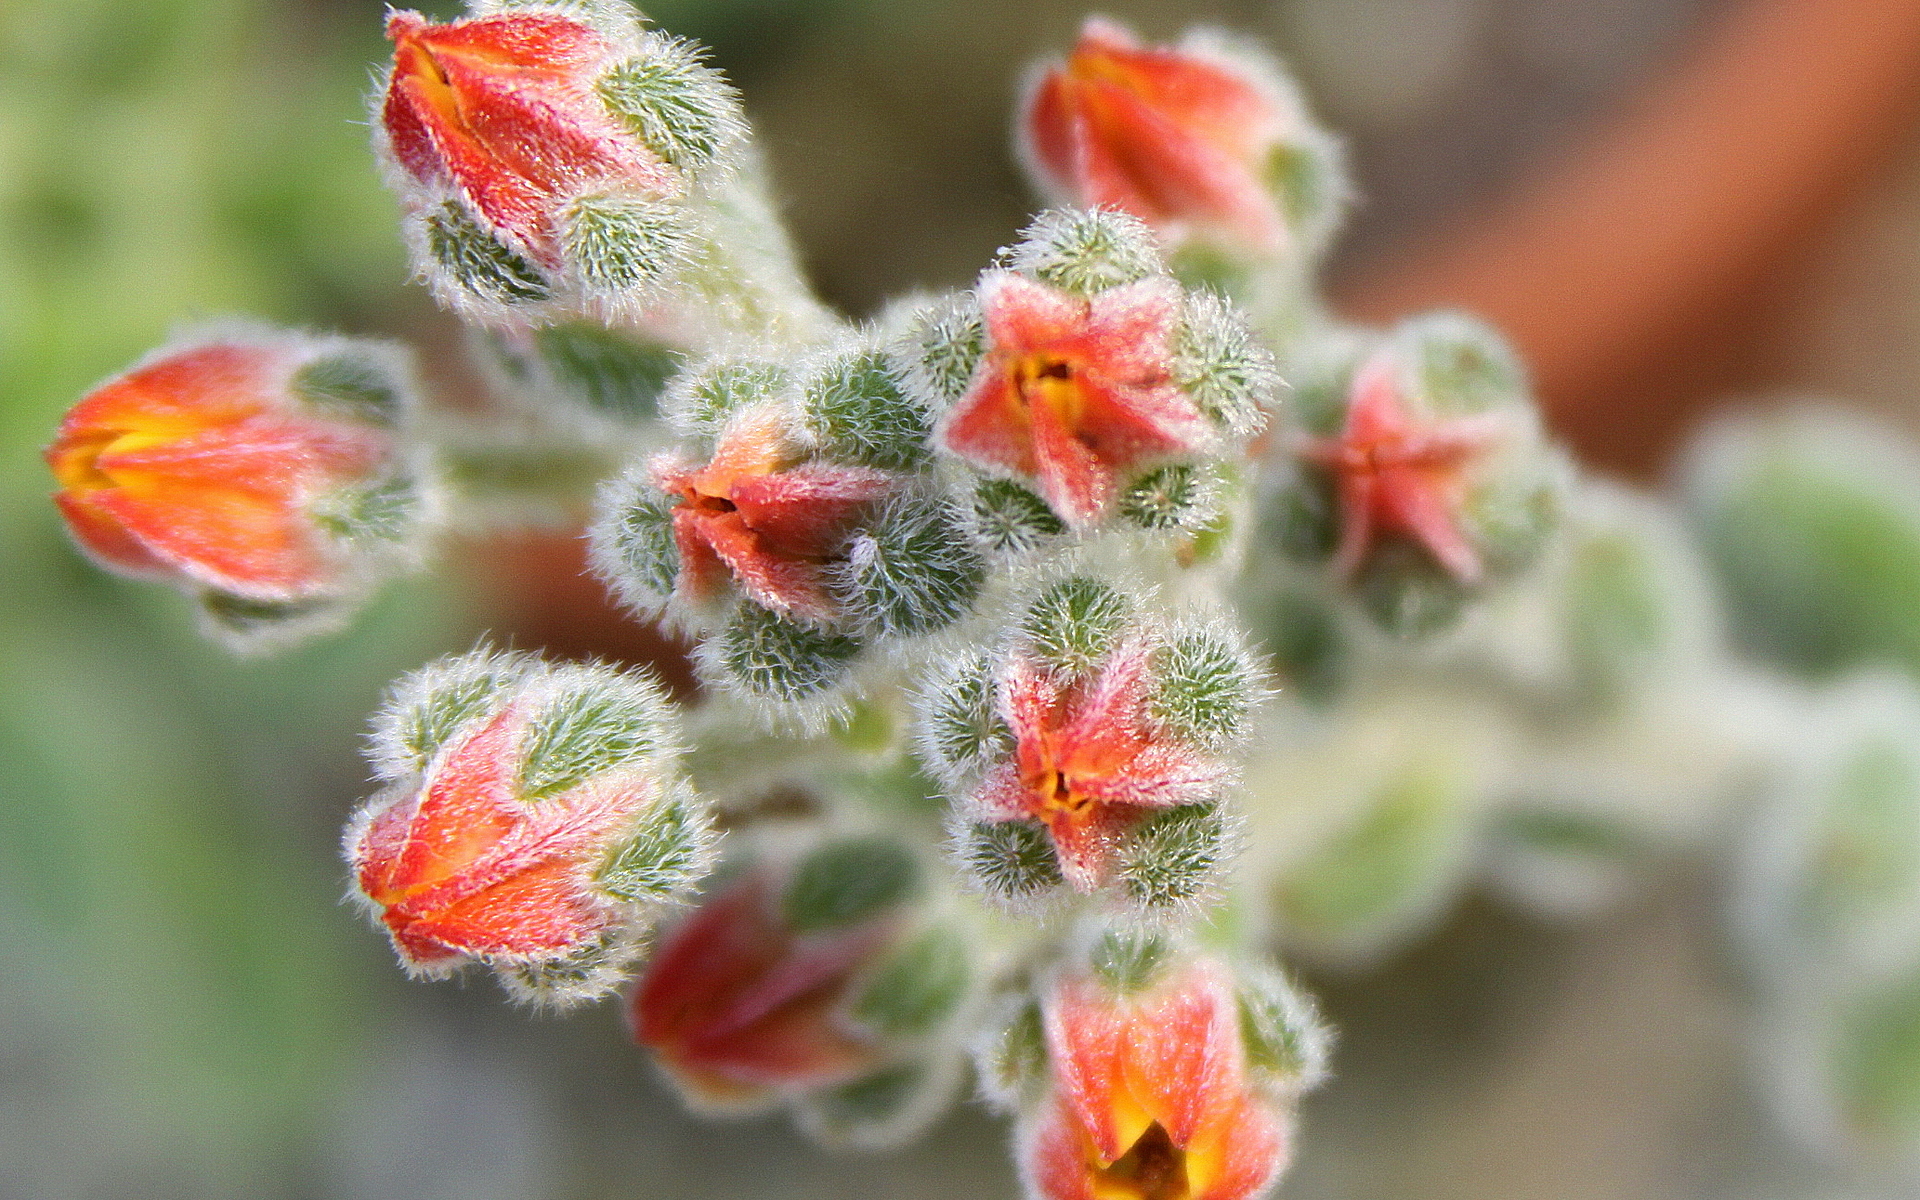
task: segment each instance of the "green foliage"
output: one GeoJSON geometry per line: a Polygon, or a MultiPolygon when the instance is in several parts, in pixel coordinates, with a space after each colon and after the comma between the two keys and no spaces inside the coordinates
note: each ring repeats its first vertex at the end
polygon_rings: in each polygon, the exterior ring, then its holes
{"type": "Polygon", "coordinates": [[[1515,406],[1525,401],[1525,382],[1518,362],[1498,334],[1474,319],[1442,312],[1403,322],[1395,337],[1412,350],[1417,395],[1423,397],[1428,410],[1435,416],[1461,416],[1515,406]]]}
{"type": "Polygon", "coordinates": [[[921,743],[937,770],[960,777],[973,775],[1012,751],[1013,736],[996,708],[995,683],[991,660],[983,654],[954,660],[929,678],[921,697],[921,743]]]}
{"type": "Polygon", "coordinates": [[[728,418],[738,411],[776,396],[787,384],[790,376],[786,365],[768,360],[722,357],[680,375],[669,386],[663,405],[668,415],[682,430],[708,437],[716,436],[728,418]]]}
{"type": "Polygon", "coordinates": [[[1150,930],[1121,927],[1107,930],[1096,940],[1089,952],[1089,963],[1095,973],[1110,987],[1123,994],[1132,994],[1143,990],[1153,983],[1176,950],[1163,934],[1150,930]]]}
{"type": "Polygon", "coordinates": [[[1331,1036],[1321,1021],[1310,998],[1277,971],[1265,967],[1241,971],[1236,992],[1240,1029],[1249,1067],[1289,1087],[1312,1086],[1323,1074],[1331,1036]]]}
{"type": "Polygon", "coordinates": [[[1149,714],[1163,726],[1187,740],[1206,746],[1219,746],[1240,736],[1259,687],[1253,668],[1236,646],[1209,630],[1183,631],[1154,652],[1152,671],[1154,686],[1148,704],[1149,714]]]}
{"type": "Polygon", "coordinates": [[[879,351],[864,350],[835,357],[802,386],[805,419],[824,457],[839,462],[890,470],[910,470],[927,460],[930,427],[926,410],[907,395],[886,356],[879,351]]]}
{"type": "Polygon", "coordinates": [[[1128,599],[1113,587],[1088,577],[1076,576],[1052,585],[1038,597],[1023,618],[1019,629],[1034,656],[1051,668],[1074,674],[1086,674],[1106,658],[1133,608],[1128,599]]]}
{"type": "Polygon", "coordinates": [[[963,826],[956,838],[956,851],[963,868],[987,895],[1015,902],[1034,898],[1059,886],[1064,880],[1049,837],[1043,827],[1025,820],[995,823],[975,822],[963,826]]]}
{"type": "Polygon", "coordinates": [[[989,478],[979,481],[972,496],[971,524],[975,537],[988,549],[1003,553],[1022,553],[1037,548],[1048,538],[1064,533],[1067,528],[1041,497],[1029,489],[1013,481],[989,478]]]}
{"type": "Polygon", "coordinates": [[[644,419],[656,415],[659,394],[682,362],[682,355],[662,345],[587,322],[564,322],[535,329],[531,335],[534,351],[549,378],[560,391],[593,410],[624,419],[644,419]]]}
{"type": "Polygon", "coordinates": [[[922,310],[894,355],[911,387],[932,407],[941,408],[963,397],[986,350],[986,330],[977,304],[970,295],[949,297],[922,310]]]}
{"type": "Polygon", "coordinates": [[[1140,220],[1111,209],[1054,209],[1042,214],[1023,234],[1023,240],[1012,252],[1012,266],[1047,284],[1084,296],[1161,274],[1163,269],[1154,235],[1140,220]]]}
{"type": "Polygon", "coordinates": [[[1271,352],[1260,344],[1240,314],[1215,292],[1203,291],[1192,294],[1174,342],[1175,380],[1207,418],[1236,437],[1250,435],[1266,422],[1266,410],[1276,399],[1281,380],[1271,352]]]}
{"type": "Polygon", "coordinates": [[[647,54],[615,66],[597,84],[597,92],[613,113],[660,159],[684,174],[696,175],[733,147],[746,132],[737,95],[720,74],[704,64],[701,49],[688,41],[655,35],[648,39],[647,54]]]}
{"type": "Polygon", "coordinates": [[[405,402],[402,383],[393,377],[389,365],[379,357],[345,350],[322,355],[303,365],[292,376],[288,387],[300,401],[328,413],[390,428],[400,418],[405,402]]]}
{"type": "Polygon", "coordinates": [[[675,275],[687,255],[691,232],[686,214],[678,205],[619,192],[582,194],[569,201],[559,214],[559,237],[563,258],[585,293],[598,295],[614,295],[661,283],[675,275]]]}
{"type": "Polygon", "coordinates": [[[877,916],[910,900],[920,886],[919,869],[911,852],[895,839],[878,835],[834,841],[812,851],[799,865],[784,894],[782,906],[788,925],[799,933],[850,926],[877,916]]]}
{"type": "Polygon", "coordinates": [[[649,809],[630,838],[614,847],[593,878],[596,889],[625,902],[664,901],[685,893],[702,879],[710,865],[717,835],[699,798],[683,787],[672,790],[649,809]]]}
{"type": "Polygon", "coordinates": [[[816,695],[844,681],[862,645],[857,641],[844,635],[793,622],[750,602],[743,602],[719,640],[718,663],[721,669],[753,694],[773,700],[794,701],[816,695]]]}
{"type": "Polygon", "coordinates": [[[949,626],[971,610],[984,578],[984,565],[967,540],[944,499],[936,497],[915,497],[890,503],[855,540],[837,582],[864,627],[881,635],[895,637],[927,634],[949,626]]]}
{"type": "Polygon", "coordinates": [[[377,734],[388,779],[421,771],[456,734],[495,710],[503,695],[522,681],[533,667],[530,658],[482,649],[432,664],[399,682],[392,691],[387,710],[377,724],[377,734]]]}
{"type": "Polygon", "coordinates": [[[1800,671],[1823,674],[1875,660],[1893,660],[1920,677],[1920,512],[1920,463],[1895,432],[1859,421],[1815,420],[1805,414],[1768,423],[1725,428],[1697,450],[1687,476],[1690,515],[1724,592],[1735,634],[1746,648],[1800,671]]]}
{"type": "Polygon", "coordinates": [[[1365,557],[1354,585],[1363,610],[1384,630],[1400,638],[1415,640],[1434,635],[1453,626],[1465,611],[1472,590],[1455,578],[1423,548],[1401,539],[1387,540],[1365,557]]]}
{"type": "Polygon", "coordinates": [[[1120,497],[1119,510],[1124,518],[1144,529],[1159,530],[1200,527],[1219,515],[1216,503],[1216,488],[1200,470],[1189,464],[1170,464],[1147,472],[1129,484],[1120,497]]]}
{"type": "Polygon", "coordinates": [[[956,1012],[972,981],[972,960],[967,944],[958,929],[939,924],[901,946],[875,971],[849,1009],[852,1018],[882,1037],[893,1039],[923,1037],[933,1032],[956,1012]]]}
{"type": "Polygon", "coordinates": [[[424,218],[427,251],[456,285],[481,297],[503,303],[527,303],[548,300],[551,290],[542,275],[530,264],[495,239],[456,202],[450,200],[424,218]]]}
{"type": "Polygon", "coordinates": [[[1165,908],[1188,903],[1204,895],[1216,882],[1229,850],[1225,823],[1217,804],[1181,806],[1145,817],[1125,838],[1119,850],[1115,878],[1122,893],[1133,903],[1149,908],[1165,908]]]}
{"type": "Polygon", "coordinates": [[[649,763],[666,749],[664,695],[651,679],[634,673],[621,674],[604,667],[563,666],[553,669],[549,694],[542,696],[523,739],[520,777],[522,796],[533,801],[559,795],[606,772],[649,763]]]}
{"type": "Polygon", "coordinates": [[[1001,1009],[982,1044],[976,1063],[984,1085],[994,1097],[1008,1104],[1037,1089],[1047,1081],[1049,1057],[1042,1011],[1038,1003],[1029,997],[1022,996],[1001,1009]]]}

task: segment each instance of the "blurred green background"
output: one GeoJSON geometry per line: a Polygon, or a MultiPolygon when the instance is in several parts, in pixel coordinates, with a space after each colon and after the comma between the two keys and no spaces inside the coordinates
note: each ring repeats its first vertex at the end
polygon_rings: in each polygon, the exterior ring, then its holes
{"type": "MultiPolygon", "coordinates": [[[[38,452],[71,400],[191,319],[231,312],[413,341],[435,359],[451,355],[455,330],[407,280],[393,215],[366,150],[367,65],[384,57],[377,0],[0,0],[0,727],[0,1197],[386,1198],[1012,1195],[1000,1128],[971,1107],[939,1128],[931,1145],[896,1157],[824,1158],[774,1122],[712,1127],[682,1117],[626,1043],[614,1005],[560,1023],[508,1011],[489,985],[409,985],[381,940],[344,906],[337,828],[364,785],[356,748],[365,716],[388,678],[500,626],[477,561],[394,589],[346,635],[269,662],[233,663],[195,638],[184,602],[94,571],[69,546],[54,517],[38,452]]],[[[1632,1073],[1607,1075],[1595,1104],[1684,1117],[1694,1100],[1742,1105],[1736,1074],[1685,1018],[1700,954],[1682,893],[1596,935],[1552,932],[1481,905],[1377,978],[1317,981],[1349,1035],[1342,1079],[1312,1111],[1295,1196],[1573,1195],[1527,1169],[1481,1174],[1523,1150],[1499,1142],[1501,1104],[1526,1116],[1587,1060],[1609,1065],[1608,1038],[1644,1040],[1696,1089],[1649,1099],[1632,1073]],[[1538,1033],[1570,1008],[1569,987],[1582,998],[1565,1054],[1538,1059],[1538,1033]],[[1464,1088],[1481,1096],[1488,1124],[1428,1122],[1464,1088]],[[1542,1078],[1487,1084],[1513,1058],[1542,1078]]],[[[650,11],[666,27],[707,40],[749,97],[809,264],[830,300],[863,313],[902,288],[965,284],[1033,208],[1007,152],[1006,115],[1024,62],[1069,40],[1081,6],[1047,0],[660,0],[650,11]]],[[[1634,81],[1706,5],[1685,0],[1297,0],[1175,4],[1141,0],[1101,6],[1158,37],[1205,18],[1275,39],[1296,57],[1325,116],[1352,135],[1364,203],[1339,254],[1345,266],[1394,251],[1438,215],[1488,194],[1533,152],[1634,81]]],[[[1520,1122],[1526,1161],[1568,1153],[1597,1196],[1654,1195],[1605,1142],[1555,1142],[1555,1122],[1520,1122]]],[[[1726,1159],[1760,1122],[1750,1114],[1709,1144],[1726,1159]]]]}

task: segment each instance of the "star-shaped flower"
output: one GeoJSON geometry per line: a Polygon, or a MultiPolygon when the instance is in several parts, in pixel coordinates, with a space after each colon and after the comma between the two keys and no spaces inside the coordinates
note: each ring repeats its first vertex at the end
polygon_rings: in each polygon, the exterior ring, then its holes
{"type": "Polygon", "coordinates": [[[840,612],[830,586],[830,573],[844,553],[856,522],[895,487],[896,477],[881,470],[804,460],[788,433],[788,414],[770,405],[743,415],[727,426],[707,464],[697,466],[669,456],[654,462],[654,484],[680,501],[671,511],[672,530],[680,561],[679,589],[692,600],[707,601],[720,595],[729,579],[757,604],[786,615],[829,624],[840,612]]]}
{"type": "Polygon", "coordinates": [[[1337,574],[1350,578],[1382,535],[1401,534],[1423,546],[1454,577],[1464,583],[1477,582],[1485,572],[1481,554],[1462,527],[1459,511],[1471,468],[1501,436],[1502,424],[1491,414],[1444,419],[1421,418],[1410,413],[1398,385],[1396,360],[1384,352],[1367,361],[1356,375],[1344,428],[1337,437],[1302,440],[1297,450],[1301,458],[1326,468],[1334,476],[1339,502],[1339,540],[1333,561],[1337,574]]]}
{"type": "Polygon", "coordinates": [[[1124,642],[1099,669],[1083,680],[1067,679],[1026,655],[1014,654],[1001,679],[997,704],[1015,740],[1014,755],[987,773],[974,799],[989,821],[1036,820],[1048,830],[1065,878],[1083,893],[1100,887],[1109,872],[1115,841],[1148,812],[1213,799],[1227,774],[1225,765],[1175,739],[1151,723],[1144,711],[1152,646],[1141,638],[1124,642]]]}
{"type": "Polygon", "coordinates": [[[971,387],[948,414],[939,433],[946,449],[978,465],[1031,479],[1056,514],[1078,529],[1095,525],[1113,509],[1123,472],[1165,458],[1201,451],[1213,441],[1213,430],[1192,399],[1173,381],[1171,343],[1181,306],[1181,290],[1168,278],[1151,278],[1082,297],[1011,272],[991,272],[979,289],[989,342],[988,353],[971,387]]]}

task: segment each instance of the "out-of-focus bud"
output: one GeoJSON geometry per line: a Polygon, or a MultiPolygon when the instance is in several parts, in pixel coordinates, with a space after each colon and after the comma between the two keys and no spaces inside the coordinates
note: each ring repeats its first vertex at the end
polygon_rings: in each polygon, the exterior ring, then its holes
{"type": "Polygon", "coordinates": [[[476,16],[437,25],[408,10],[389,13],[386,29],[396,52],[376,113],[377,146],[408,206],[409,237],[419,266],[444,304],[494,324],[555,310],[639,316],[699,253],[705,230],[689,194],[699,181],[735,160],[746,131],[735,94],[688,44],[640,29],[637,13],[610,5],[484,5],[476,16]]]}
{"type": "Polygon", "coordinates": [[[335,622],[382,577],[414,561],[435,504],[418,445],[409,440],[417,404],[409,359],[401,349],[384,344],[239,325],[193,332],[92,391],[69,411],[45,457],[61,487],[54,497],[76,541],[101,565],[124,574],[167,581],[200,598],[210,632],[240,649],[258,648],[335,622]]]}
{"type": "Polygon", "coordinates": [[[1908,433],[1834,411],[1799,410],[1765,418],[1725,422],[1710,429],[1689,454],[1684,477],[1685,510],[1723,587],[1734,635],[1746,648],[1797,669],[1822,673],[1889,658],[1920,674],[1920,525],[1920,458],[1908,433]]]}
{"type": "Polygon", "coordinates": [[[534,1003],[561,1006],[598,998],[620,985],[643,946],[647,924],[662,905],[681,900],[708,871],[714,838],[703,806],[680,775],[676,723],[662,690],[648,677],[597,666],[546,665],[531,657],[481,652],[433,664],[398,684],[375,730],[372,757],[386,789],[368,801],[346,831],[345,849],[359,895],[386,930],[410,973],[437,978],[473,961],[491,967],[514,995],[534,1003]]]}
{"type": "Polygon", "coordinates": [[[1796,725],[1788,760],[1766,787],[1744,856],[1732,921],[1748,971],[1756,1014],[1753,1049],[1791,1133],[1829,1156],[1911,1179],[1920,1162],[1920,1100],[1912,1084],[1920,1064],[1920,694],[1905,676],[1889,672],[1853,677],[1818,695],[1796,725]]]}
{"type": "Polygon", "coordinates": [[[1248,987],[1238,987],[1227,964],[1180,950],[1155,935],[1110,933],[1095,944],[1088,963],[1059,971],[1041,990],[1039,1013],[1047,1070],[1046,1092],[1021,1112],[1015,1150],[1029,1194],[1039,1200],[1245,1200],[1266,1190],[1288,1162],[1295,1100],[1320,1074],[1326,1041],[1309,1007],[1276,973],[1261,971],[1248,987]]]}
{"type": "Polygon", "coordinates": [[[470,341],[475,357],[500,399],[544,426],[579,432],[585,436],[617,436],[658,415],[661,393],[683,363],[683,356],[670,346],[638,334],[587,321],[569,321],[531,328],[510,330],[476,329],[470,341]]]}
{"type": "Polygon", "coordinates": [[[711,1111],[743,1112],[787,1102],[810,1133],[828,1142],[873,1145],[896,1141],[923,1123],[952,1095],[953,1025],[974,988],[972,954],[958,929],[926,912],[925,885],[911,851],[887,837],[871,836],[827,840],[790,865],[755,864],[693,911],[667,936],[632,997],[634,1039],[652,1051],[692,1105],[711,1111]]]}
{"type": "Polygon", "coordinates": [[[1197,235],[1237,254],[1263,256],[1309,252],[1324,243],[1345,198],[1336,151],[1329,137],[1310,123],[1296,91],[1269,56],[1208,31],[1193,31],[1177,47],[1144,47],[1129,30],[1103,18],[1091,18],[1067,59],[1042,67],[1028,87],[1019,126],[1021,155],[1042,190],[1062,204],[1120,209],[1141,218],[1177,244],[1197,235]]]}
{"type": "Polygon", "coordinates": [[[1119,213],[1044,213],[1010,255],[1014,269],[988,272],[977,289],[978,327],[948,306],[930,307],[909,337],[907,380],[930,408],[945,409],[936,437],[943,449],[1007,483],[1032,488],[1045,507],[1023,520],[1005,495],[983,493],[976,505],[983,537],[996,548],[1023,549],[1033,542],[1014,527],[1044,528],[1049,519],[1083,533],[1118,515],[1146,529],[1199,528],[1217,515],[1197,468],[1236,449],[1263,425],[1279,382],[1270,355],[1253,340],[1237,314],[1211,294],[1187,294],[1162,269],[1147,231],[1119,213]]]}
{"type": "Polygon", "coordinates": [[[1441,314],[1410,321],[1372,350],[1344,349],[1296,391],[1298,431],[1286,442],[1296,470],[1269,501],[1269,541],[1297,558],[1329,562],[1334,579],[1350,587],[1378,624],[1399,635],[1416,636],[1449,626],[1475,592],[1532,564],[1558,522],[1565,472],[1559,456],[1546,445],[1517,364],[1493,332],[1466,318],[1441,314]]]}
{"type": "Polygon", "coordinates": [[[1010,647],[999,659],[964,654],[934,670],[919,700],[922,755],[957,800],[956,850],[981,888],[1006,900],[1040,896],[1062,879],[1084,893],[1111,885],[1130,902],[1154,908],[1188,902],[1204,892],[1231,849],[1231,832],[1217,805],[1231,781],[1230,750],[1246,732],[1249,710],[1262,691],[1257,670],[1231,633],[1201,622],[1153,621],[1119,590],[1090,577],[1075,576],[1046,587],[1030,605],[1010,647]]]}

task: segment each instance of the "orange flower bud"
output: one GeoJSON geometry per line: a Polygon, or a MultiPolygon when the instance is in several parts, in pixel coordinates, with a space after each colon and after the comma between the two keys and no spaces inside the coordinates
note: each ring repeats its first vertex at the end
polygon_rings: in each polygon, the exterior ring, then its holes
{"type": "Polygon", "coordinates": [[[1277,184],[1284,153],[1305,127],[1296,103],[1273,71],[1225,52],[1201,37],[1175,48],[1142,46],[1130,31],[1105,19],[1091,18],[1069,57],[1044,69],[1029,88],[1019,126],[1024,157],[1044,188],[1065,204],[1119,208],[1163,230],[1179,227],[1206,227],[1257,253],[1286,250],[1293,238],[1277,184]]]}
{"type": "Polygon", "coordinates": [[[54,497],[78,543],[101,564],[120,573],[164,580],[217,601],[259,606],[303,606],[362,592],[371,568],[405,553],[424,506],[420,480],[396,430],[414,406],[404,361],[388,346],[257,329],[238,329],[170,347],[84,397],[67,415],[45,457],[61,487],[54,497]]]}

